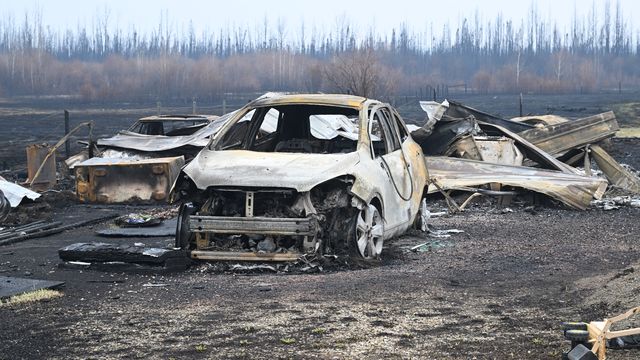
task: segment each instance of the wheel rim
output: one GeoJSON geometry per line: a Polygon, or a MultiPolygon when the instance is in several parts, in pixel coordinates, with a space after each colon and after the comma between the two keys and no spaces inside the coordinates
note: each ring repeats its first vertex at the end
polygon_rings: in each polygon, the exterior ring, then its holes
{"type": "Polygon", "coordinates": [[[384,226],[378,211],[374,206],[370,204],[359,212],[356,225],[356,242],[359,254],[366,259],[378,258],[382,251],[384,236],[384,226]]]}

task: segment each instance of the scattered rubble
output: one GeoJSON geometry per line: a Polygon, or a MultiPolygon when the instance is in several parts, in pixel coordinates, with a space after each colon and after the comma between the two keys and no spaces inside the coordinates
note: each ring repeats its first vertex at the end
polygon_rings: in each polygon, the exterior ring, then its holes
{"type": "Polygon", "coordinates": [[[613,197],[607,197],[600,200],[595,200],[591,202],[591,205],[602,209],[606,211],[619,209],[621,207],[625,206],[629,207],[640,208],[640,196],[617,196],[613,197]]]}
{"type": "Polygon", "coordinates": [[[96,224],[115,218],[118,215],[110,215],[102,217],[80,221],[75,223],[64,225],[60,222],[44,224],[39,223],[26,225],[19,228],[21,230],[14,231],[14,228],[2,231],[7,236],[0,240],[0,245],[6,245],[27,240],[46,236],[59,233],[71,229],[96,224]]]}

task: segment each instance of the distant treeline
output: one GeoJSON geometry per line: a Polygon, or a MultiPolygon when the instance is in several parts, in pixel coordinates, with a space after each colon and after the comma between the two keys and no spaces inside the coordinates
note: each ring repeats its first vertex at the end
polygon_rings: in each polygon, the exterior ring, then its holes
{"type": "Polygon", "coordinates": [[[591,92],[606,88],[617,89],[637,88],[640,84],[640,35],[625,17],[620,3],[606,1],[603,6],[592,4],[588,15],[583,18],[574,15],[569,29],[559,28],[557,23],[541,17],[535,5],[531,5],[527,18],[516,22],[501,15],[487,21],[481,20],[478,14],[453,26],[447,24],[436,30],[425,21],[425,31],[417,32],[403,24],[389,34],[381,34],[373,30],[354,29],[347,18],[338,18],[332,31],[310,30],[307,26],[291,27],[281,20],[271,23],[266,19],[252,28],[228,28],[213,32],[196,33],[192,24],[180,31],[168,25],[167,14],[163,15],[156,30],[144,34],[134,30],[111,30],[108,11],[99,16],[91,28],[81,27],[59,31],[44,25],[40,13],[27,14],[20,20],[7,16],[0,21],[0,95],[79,95],[91,100],[159,99],[218,99],[227,93],[271,91],[330,91],[361,92],[355,88],[339,84],[344,74],[357,72],[358,76],[375,78],[375,89],[365,94],[378,96],[427,94],[433,87],[445,85],[482,93],[514,92],[559,93],[591,92]]]}

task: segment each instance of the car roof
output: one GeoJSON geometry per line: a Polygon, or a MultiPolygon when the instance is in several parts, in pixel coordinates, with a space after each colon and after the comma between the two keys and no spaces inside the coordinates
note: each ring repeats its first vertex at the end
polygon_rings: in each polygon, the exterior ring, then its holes
{"type": "Polygon", "coordinates": [[[216,115],[156,115],[141,118],[137,121],[145,122],[162,121],[212,121],[220,117],[216,115]]]}
{"type": "Polygon", "coordinates": [[[330,105],[355,108],[359,108],[368,99],[363,97],[343,94],[292,94],[268,93],[251,102],[251,107],[256,107],[282,105],[306,104],[323,105],[330,105]]]}

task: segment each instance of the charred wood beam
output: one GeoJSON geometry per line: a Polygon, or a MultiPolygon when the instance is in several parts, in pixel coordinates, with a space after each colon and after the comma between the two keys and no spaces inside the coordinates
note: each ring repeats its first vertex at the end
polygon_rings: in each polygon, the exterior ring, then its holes
{"type": "Polygon", "coordinates": [[[120,215],[115,214],[99,218],[82,221],[67,225],[52,228],[38,232],[22,235],[18,235],[14,237],[8,238],[0,241],[0,246],[7,245],[31,239],[36,238],[48,236],[68,230],[84,226],[93,225],[106,221],[110,220],[119,216],[120,215]]]}

